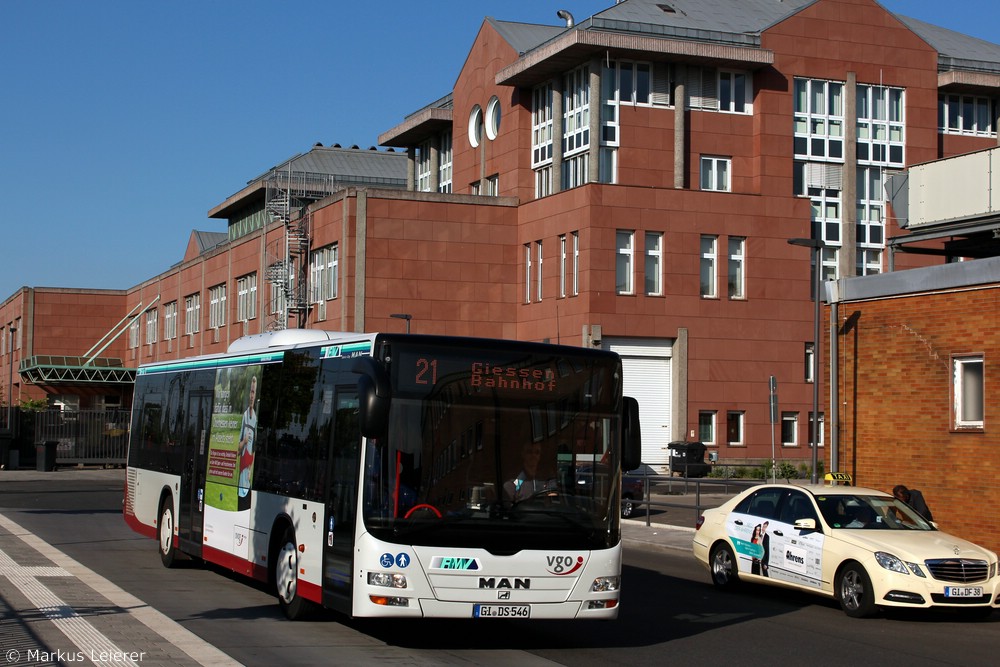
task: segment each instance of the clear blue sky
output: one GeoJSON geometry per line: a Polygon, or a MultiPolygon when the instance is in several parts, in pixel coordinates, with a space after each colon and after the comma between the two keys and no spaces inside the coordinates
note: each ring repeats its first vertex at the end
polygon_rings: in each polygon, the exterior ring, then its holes
{"type": "MultiPolygon", "coordinates": [[[[561,25],[555,11],[565,7],[580,21],[613,4],[615,0],[500,0],[348,1],[176,0],[169,2],[126,0],[0,0],[0,303],[23,285],[126,289],[165,270],[182,258],[191,229],[225,232],[224,221],[208,219],[207,212],[261,173],[317,143],[374,146],[379,134],[399,124],[405,116],[450,91],[485,15],[512,21],[561,25]]],[[[947,5],[931,0],[883,0],[887,9],[994,42],[1000,42],[1000,14],[995,0],[959,0],[947,5]]]]}

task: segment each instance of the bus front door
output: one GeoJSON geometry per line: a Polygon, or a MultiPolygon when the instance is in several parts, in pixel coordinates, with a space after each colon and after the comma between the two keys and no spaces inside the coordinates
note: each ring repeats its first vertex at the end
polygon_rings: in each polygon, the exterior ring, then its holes
{"type": "Polygon", "coordinates": [[[178,534],[181,550],[200,558],[203,540],[204,491],[206,471],[207,441],[212,409],[212,392],[196,392],[189,394],[187,409],[185,413],[184,440],[185,457],[179,494],[178,534]]]}
{"type": "Polygon", "coordinates": [[[355,533],[359,462],[361,439],[358,420],[359,397],[355,387],[337,387],[334,421],[329,449],[329,467],[326,503],[326,536],[324,549],[323,600],[325,606],[347,614],[351,614],[353,556],[355,533]]]}

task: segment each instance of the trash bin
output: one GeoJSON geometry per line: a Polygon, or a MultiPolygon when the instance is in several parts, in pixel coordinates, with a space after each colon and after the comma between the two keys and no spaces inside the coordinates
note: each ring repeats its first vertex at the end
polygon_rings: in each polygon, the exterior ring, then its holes
{"type": "Polygon", "coordinates": [[[56,467],[56,456],[58,441],[47,441],[36,445],[36,471],[53,471],[56,467]]]}
{"type": "Polygon", "coordinates": [[[710,472],[711,466],[704,459],[706,447],[702,442],[675,441],[668,444],[670,452],[671,471],[684,477],[703,477],[710,472]]]}

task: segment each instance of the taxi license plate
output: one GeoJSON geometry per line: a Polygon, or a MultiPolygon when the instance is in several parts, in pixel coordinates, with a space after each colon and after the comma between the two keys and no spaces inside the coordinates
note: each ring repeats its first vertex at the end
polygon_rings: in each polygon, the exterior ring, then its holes
{"type": "Polygon", "coordinates": [[[957,598],[962,597],[981,597],[983,594],[983,588],[978,586],[970,587],[958,587],[950,586],[945,588],[944,597],[953,597],[957,598]]]}
{"type": "Polygon", "coordinates": [[[478,618],[530,618],[530,605],[497,605],[475,604],[473,612],[473,617],[478,618]]]}

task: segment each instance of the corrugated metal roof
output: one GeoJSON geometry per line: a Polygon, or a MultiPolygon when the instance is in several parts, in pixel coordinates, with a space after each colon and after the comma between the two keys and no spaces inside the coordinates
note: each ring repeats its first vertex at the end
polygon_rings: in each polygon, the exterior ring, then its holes
{"type": "MultiPolygon", "coordinates": [[[[638,32],[649,31],[659,33],[654,26],[679,28],[698,31],[758,35],[768,27],[818,0],[626,0],[594,15],[592,23],[596,27],[609,21],[625,23],[621,29],[638,32]]],[[[589,27],[582,23],[578,22],[579,27],[589,27]]]]}
{"type": "Polygon", "coordinates": [[[980,62],[982,68],[995,71],[1000,71],[1000,45],[996,44],[924,22],[916,19],[896,14],[896,17],[937,51],[939,56],[966,61],[970,61],[970,66],[980,62]]]}
{"type": "Polygon", "coordinates": [[[315,146],[307,153],[297,155],[249,181],[250,184],[263,180],[275,171],[281,172],[289,170],[294,173],[305,173],[329,175],[340,178],[346,182],[351,182],[355,179],[362,180],[396,181],[402,184],[406,183],[407,160],[405,153],[382,151],[371,149],[315,146]]]}
{"type": "Polygon", "coordinates": [[[492,16],[485,19],[496,31],[517,53],[522,54],[534,48],[567,30],[566,26],[552,26],[495,20],[492,16]]]}

